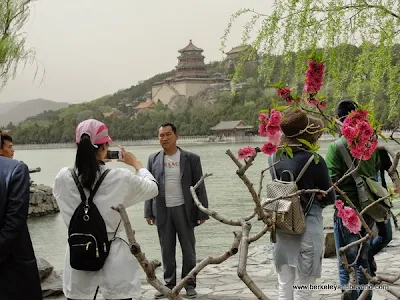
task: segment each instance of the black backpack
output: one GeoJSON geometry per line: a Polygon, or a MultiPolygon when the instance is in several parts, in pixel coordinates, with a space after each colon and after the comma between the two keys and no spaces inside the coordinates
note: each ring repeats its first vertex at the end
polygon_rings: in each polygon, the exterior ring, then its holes
{"type": "Polygon", "coordinates": [[[85,194],[82,185],[79,180],[77,175],[73,169],[69,169],[71,173],[80,193],[82,201],[75,211],[70,222],[68,232],[68,239],[70,254],[70,263],[71,267],[78,270],[91,271],[97,271],[102,268],[109,253],[111,242],[108,238],[105,222],[93,200],[94,197],[99,187],[110,170],[109,168],[103,172],[95,185],[94,189],[90,191],[90,195],[88,199],[85,194]]]}

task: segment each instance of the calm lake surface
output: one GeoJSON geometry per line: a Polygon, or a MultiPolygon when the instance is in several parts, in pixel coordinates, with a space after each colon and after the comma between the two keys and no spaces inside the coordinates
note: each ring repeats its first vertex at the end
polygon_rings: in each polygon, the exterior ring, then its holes
{"type": "MultiPolygon", "coordinates": [[[[230,218],[238,218],[250,214],[253,210],[253,201],[246,187],[235,173],[236,167],[229,157],[225,153],[228,148],[235,154],[239,148],[247,146],[240,144],[206,144],[204,145],[183,145],[182,148],[200,155],[204,173],[210,173],[214,175],[206,179],[206,186],[208,194],[210,208],[230,218]]],[[[59,214],[48,216],[28,219],[28,224],[37,257],[45,258],[58,269],[63,269],[65,251],[67,243],[67,228],[59,214]]],[[[59,149],[47,150],[22,150],[16,151],[15,159],[22,160],[31,168],[41,167],[42,172],[32,174],[32,179],[37,183],[53,186],[54,177],[62,167],[74,165],[75,149],[59,149]]],[[[229,248],[232,242],[234,227],[224,225],[214,220],[209,220],[203,225],[196,228],[197,247],[198,259],[211,255],[217,255],[229,248]]],[[[133,227],[136,232],[136,238],[149,259],[161,259],[159,242],[155,226],[148,226],[143,216],[143,202],[127,209],[133,227]]],[[[258,190],[260,171],[267,166],[267,159],[266,155],[259,155],[247,174],[258,190]]],[[[160,146],[141,146],[137,147],[127,147],[127,150],[132,152],[146,165],[149,154],[159,151],[160,146]]],[[[324,209],[324,226],[332,226],[332,220],[333,210],[331,206],[324,209]]],[[[324,157],[329,143],[323,141],[320,152],[324,157]]],[[[113,162],[108,164],[109,167],[127,167],[124,163],[113,162]]],[[[252,231],[253,235],[262,226],[255,220],[252,231]]],[[[269,241],[267,234],[255,244],[260,245],[269,241]]],[[[393,150],[399,150],[399,145],[388,143],[393,150]]],[[[181,256],[179,245],[176,255],[181,256]]],[[[265,181],[270,181],[270,177],[266,176],[265,181]]],[[[261,145],[254,143],[253,147],[261,145]]]]}

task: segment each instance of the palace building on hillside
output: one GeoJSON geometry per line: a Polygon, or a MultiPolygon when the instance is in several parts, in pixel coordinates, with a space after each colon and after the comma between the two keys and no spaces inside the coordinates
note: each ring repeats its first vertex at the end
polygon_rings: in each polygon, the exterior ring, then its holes
{"type": "Polygon", "coordinates": [[[179,50],[178,64],[176,67],[176,76],[168,78],[165,81],[154,84],[152,88],[152,101],[155,103],[161,102],[167,106],[173,98],[177,96],[183,96],[187,98],[195,95],[205,90],[215,84],[226,83],[230,81],[223,76],[212,76],[208,74],[204,59],[203,52],[204,50],[195,46],[190,39],[189,44],[184,48],[179,50]]]}
{"type": "Polygon", "coordinates": [[[221,121],[215,126],[210,128],[210,129],[216,136],[235,137],[243,137],[253,130],[253,128],[255,127],[246,125],[243,120],[239,120],[235,121],[221,121]]]}

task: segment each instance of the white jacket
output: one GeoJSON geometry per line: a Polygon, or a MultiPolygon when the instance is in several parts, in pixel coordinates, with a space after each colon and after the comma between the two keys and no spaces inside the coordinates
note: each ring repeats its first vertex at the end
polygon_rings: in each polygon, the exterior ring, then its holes
{"type": "MultiPolygon", "coordinates": [[[[105,299],[120,299],[136,297],[140,292],[140,268],[135,257],[130,252],[128,245],[120,239],[116,239],[111,245],[110,253],[101,271],[80,271],[71,268],[69,260],[69,248],[67,244],[63,280],[63,290],[66,297],[73,299],[93,299],[97,286],[100,285],[100,290],[105,299]]],[[[120,220],[120,214],[110,208],[121,204],[128,207],[142,201],[148,200],[158,195],[158,187],[154,178],[148,170],[144,168],[140,169],[135,176],[129,169],[117,168],[109,172],[100,186],[94,198],[94,202],[99,210],[105,222],[109,238],[112,238],[120,220]]],[[[63,219],[68,229],[72,215],[81,201],[79,192],[68,168],[63,168],[56,177],[53,190],[54,196],[58,204],[63,219]]],[[[122,222],[117,232],[124,230],[122,222]]],[[[85,190],[86,196],[89,197],[89,191],[85,190]]],[[[102,166],[100,171],[104,171],[106,167],[102,166]]]]}

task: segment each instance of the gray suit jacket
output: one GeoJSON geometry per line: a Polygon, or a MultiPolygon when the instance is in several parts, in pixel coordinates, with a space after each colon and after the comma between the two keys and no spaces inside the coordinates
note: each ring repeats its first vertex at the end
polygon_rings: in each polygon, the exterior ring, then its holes
{"type": "MultiPolygon", "coordinates": [[[[185,151],[179,148],[181,152],[180,159],[180,164],[181,182],[183,191],[186,214],[189,221],[193,226],[198,225],[196,220],[204,220],[209,218],[207,214],[202,213],[195,204],[190,191],[190,186],[194,186],[203,175],[200,158],[199,156],[193,153],[185,151]]],[[[150,155],[147,168],[153,175],[159,184],[159,193],[157,197],[145,202],[144,213],[145,218],[150,217],[154,217],[157,226],[164,224],[167,216],[166,212],[167,212],[165,198],[164,157],[164,150],[150,155]]],[[[208,200],[204,181],[196,191],[197,196],[204,207],[208,207],[208,200]]]]}

